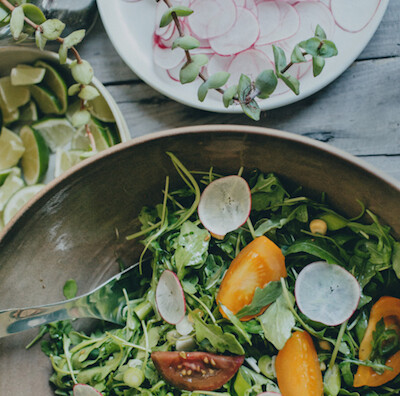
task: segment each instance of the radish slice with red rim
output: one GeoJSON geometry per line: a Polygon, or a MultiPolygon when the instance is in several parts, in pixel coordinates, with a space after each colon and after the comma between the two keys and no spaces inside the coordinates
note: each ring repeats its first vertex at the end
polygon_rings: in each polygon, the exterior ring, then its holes
{"type": "Polygon", "coordinates": [[[73,388],[73,396],[102,396],[102,393],[96,390],[96,389],[89,385],[85,384],[75,384],[73,388]]]}
{"type": "Polygon", "coordinates": [[[336,22],[339,27],[348,32],[357,32],[363,29],[371,20],[375,14],[380,4],[381,0],[331,0],[331,10],[336,22]]]}
{"type": "Polygon", "coordinates": [[[237,10],[237,19],[235,23],[226,34],[210,39],[210,46],[217,54],[224,55],[232,55],[244,51],[253,45],[259,37],[259,22],[255,15],[250,11],[244,8],[238,7],[237,10]]]}
{"type": "Polygon", "coordinates": [[[235,23],[236,21],[236,5],[233,0],[194,0],[190,7],[194,12],[188,18],[188,22],[192,31],[199,37],[204,39],[220,36],[228,32],[235,23]]]}
{"type": "Polygon", "coordinates": [[[311,320],[322,323],[328,326],[336,326],[341,324],[351,317],[357,308],[361,295],[361,289],[359,283],[353,275],[341,266],[320,261],[307,265],[299,274],[295,284],[295,294],[297,305],[301,312],[311,320]]]}
{"type": "Polygon", "coordinates": [[[186,310],[186,304],[183,289],[177,276],[173,271],[165,270],[160,277],[158,283],[156,290],[156,303],[158,311],[161,317],[167,322],[174,325],[178,323],[184,318],[186,310]]]}
{"type": "Polygon", "coordinates": [[[248,183],[241,176],[232,175],[215,180],[208,185],[202,193],[198,207],[199,218],[204,227],[214,236],[221,239],[229,232],[235,230],[244,224],[247,220],[249,216],[251,208],[251,193],[248,183]]]}

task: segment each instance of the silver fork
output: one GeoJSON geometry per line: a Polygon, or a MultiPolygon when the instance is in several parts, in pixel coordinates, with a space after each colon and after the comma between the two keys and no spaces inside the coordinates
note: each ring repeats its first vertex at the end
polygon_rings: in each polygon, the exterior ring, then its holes
{"type": "Polygon", "coordinates": [[[136,263],[123,271],[114,276],[93,290],[85,294],[72,299],[62,301],[50,304],[29,307],[0,310],[0,338],[27,330],[41,325],[62,320],[81,318],[95,318],[121,325],[125,323],[122,310],[126,304],[126,300],[124,296],[123,289],[129,290],[129,278],[133,270],[140,264],[136,263]]]}

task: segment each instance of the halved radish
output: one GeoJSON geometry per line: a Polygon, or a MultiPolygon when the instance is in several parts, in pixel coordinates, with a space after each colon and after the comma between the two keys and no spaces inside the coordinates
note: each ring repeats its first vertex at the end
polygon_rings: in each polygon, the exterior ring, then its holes
{"type": "Polygon", "coordinates": [[[307,265],[300,273],[295,284],[295,296],[298,307],[302,313],[312,320],[322,323],[329,326],[335,326],[344,322],[352,316],[358,305],[361,295],[361,289],[359,283],[353,275],[341,266],[320,261],[307,265]]]}
{"type": "Polygon", "coordinates": [[[102,393],[96,390],[96,389],[89,385],[85,384],[75,384],[73,388],[73,396],[102,396],[102,393]]]}
{"type": "Polygon", "coordinates": [[[157,308],[161,317],[167,322],[175,325],[183,319],[186,311],[186,307],[184,293],[180,282],[177,276],[173,271],[165,270],[160,277],[156,290],[156,300],[157,308]]]}
{"type": "Polygon", "coordinates": [[[217,179],[212,182],[206,187],[201,196],[198,208],[199,218],[204,227],[210,231],[214,236],[221,239],[229,232],[238,228],[246,222],[249,216],[251,208],[251,195],[249,185],[242,177],[236,175],[233,175],[217,179]]]}

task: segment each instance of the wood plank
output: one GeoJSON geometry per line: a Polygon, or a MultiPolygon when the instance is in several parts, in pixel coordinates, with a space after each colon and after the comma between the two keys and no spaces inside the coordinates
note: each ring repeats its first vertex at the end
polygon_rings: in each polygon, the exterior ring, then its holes
{"type": "Polygon", "coordinates": [[[339,78],[323,90],[304,100],[282,108],[263,113],[260,122],[255,122],[240,114],[219,114],[197,110],[172,101],[157,92],[143,83],[135,83],[108,87],[111,93],[117,101],[126,119],[133,137],[164,129],[188,125],[228,123],[264,126],[297,133],[329,143],[356,155],[394,155],[400,153],[400,141],[399,132],[400,120],[397,72],[400,68],[400,58],[357,62],[339,78]]]}

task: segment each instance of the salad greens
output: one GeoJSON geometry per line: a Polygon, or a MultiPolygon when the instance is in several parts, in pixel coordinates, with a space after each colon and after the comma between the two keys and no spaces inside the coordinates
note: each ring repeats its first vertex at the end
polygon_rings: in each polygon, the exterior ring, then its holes
{"type": "MultiPolygon", "coordinates": [[[[400,350],[398,324],[387,330],[383,321],[379,322],[373,335],[373,352],[368,360],[359,361],[358,352],[367,327],[371,307],[383,294],[400,298],[400,244],[394,240],[388,227],[381,224],[375,215],[362,207],[360,217],[348,219],[337,213],[328,205],[324,195],[317,201],[303,195],[302,187],[294,189],[284,186],[276,175],[263,173],[258,170],[239,170],[250,184],[252,198],[252,211],[248,222],[237,230],[229,233],[221,240],[212,238],[199,221],[196,209],[200,198],[201,190],[219,175],[212,170],[202,172],[189,172],[173,154],[168,153],[184,183],[180,189],[169,191],[168,177],[160,204],[142,209],[139,216],[143,228],[126,239],[140,239],[144,246],[142,257],[151,256],[151,264],[140,267],[130,290],[126,290],[125,327],[121,328],[105,323],[96,323],[96,329],[91,332],[76,331],[70,321],[54,323],[42,327],[38,338],[48,333],[41,348],[50,358],[54,371],[50,379],[57,395],[71,395],[74,383],[87,383],[106,395],[130,396],[139,394],[164,396],[197,394],[251,396],[266,391],[279,392],[274,367],[275,357],[295,330],[305,330],[312,336],[324,376],[324,394],[332,396],[340,395],[357,396],[386,396],[400,394],[400,376],[385,384],[374,388],[353,387],[354,375],[359,365],[367,366],[379,373],[391,369],[385,366],[386,358],[400,350]],[[318,260],[338,264],[344,267],[356,277],[362,289],[362,296],[357,310],[350,319],[339,326],[329,327],[310,320],[297,309],[294,296],[294,286],[297,275],[305,265],[318,260]],[[279,246],[284,254],[288,276],[256,290],[252,302],[235,315],[222,306],[226,319],[222,316],[216,301],[219,286],[227,269],[240,250],[259,235],[265,235],[279,246]],[[245,361],[235,376],[218,391],[189,392],[173,388],[158,373],[149,354],[154,351],[169,351],[174,349],[195,350],[228,355],[232,354],[245,355],[245,361]],[[155,290],[160,276],[165,269],[175,271],[182,285],[187,307],[184,329],[167,323],[159,316],[155,300],[155,290]],[[309,224],[314,218],[326,221],[328,231],[326,235],[309,232],[309,224]],[[239,321],[242,317],[255,314],[268,304],[269,308],[259,316],[247,321],[239,321]]],[[[69,296],[76,291],[70,280],[66,290],[69,296]]]]}

